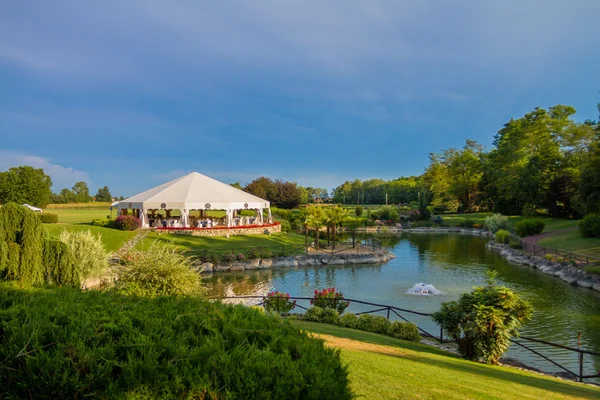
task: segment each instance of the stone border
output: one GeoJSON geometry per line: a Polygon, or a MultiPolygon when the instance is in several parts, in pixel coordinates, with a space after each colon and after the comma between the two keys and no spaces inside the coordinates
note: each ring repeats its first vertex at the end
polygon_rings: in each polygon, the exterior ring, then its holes
{"type": "Polygon", "coordinates": [[[545,274],[551,275],[559,278],[567,283],[585,288],[589,288],[600,292],[600,277],[590,275],[581,269],[575,267],[569,263],[560,263],[551,261],[535,256],[527,254],[520,250],[516,249],[511,249],[508,245],[497,243],[492,240],[486,244],[486,248],[492,251],[499,252],[507,261],[521,265],[528,266],[539,270],[545,274]]]}
{"type": "Polygon", "coordinates": [[[341,265],[360,264],[381,264],[395,258],[394,254],[387,250],[381,250],[377,252],[365,254],[346,254],[340,253],[331,255],[325,254],[317,254],[303,255],[284,257],[276,257],[268,259],[256,259],[239,262],[217,264],[216,266],[209,262],[203,263],[199,262],[195,264],[203,273],[241,271],[263,269],[286,268],[294,268],[308,266],[341,265]]]}

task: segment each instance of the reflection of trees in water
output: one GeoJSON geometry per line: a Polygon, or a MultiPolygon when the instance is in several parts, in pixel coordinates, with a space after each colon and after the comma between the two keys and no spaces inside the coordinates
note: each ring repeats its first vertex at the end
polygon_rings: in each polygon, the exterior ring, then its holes
{"type": "Polygon", "coordinates": [[[270,290],[273,274],[272,270],[256,270],[258,271],[246,272],[216,273],[208,276],[204,276],[203,280],[208,290],[208,297],[237,296],[261,296],[266,294],[270,290]]]}
{"type": "Polygon", "coordinates": [[[430,260],[446,263],[455,264],[467,262],[472,264],[475,257],[478,262],[484,262],[487,258],[485,246],[487,239],[477,237],[458,234],[448,234],[410,233],[403,237],[408,238],[413,245],[417,247],[420,255],[427,255],[430,260]]]}

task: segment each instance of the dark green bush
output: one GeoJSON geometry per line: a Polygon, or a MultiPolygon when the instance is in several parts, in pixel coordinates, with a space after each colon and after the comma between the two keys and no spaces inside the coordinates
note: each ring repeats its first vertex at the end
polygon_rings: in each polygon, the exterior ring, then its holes
{"type": "Polygon", "coordinates": [[[58,221],[58,216],[57,214],[47,213],[36,213],[37,217],[41,220],[42,223],[57,223],[58,221]]]}
{"type": "Polygon", "coordinates": [[[358,316],[352,313],[345,313],[341,318],[340,316],[339,325],[350,328],[356,328],[356,327],[358,320],[358,316]]]}
{"type": "Polygon", "coordinates": [[[600,214],[589,214],[580,221],[578,225],[582,236],[587,237],[600,237],[600,214]]]}
{"type": "Polygon", "coordinates": [[[387,335],[400,339],[407,340],[416,341],[420,341],[421,339],[417,326],[414,324],[406,322],[395,321],[391,323],[387,332],[387,335]]]}
{"type": "Polygon", "coordinates": [[[355,209],[355,213],[356,217],[361,217],[363,213],[363,207],[361,206],[357,206],[355,209]]]}
{"type": "Polygon", "coordinates": [[[443,218],[440,216],[438,215],[434,217],[433,222],[438,225],[444,224],[443,223],[443,218]]]}
{"type": "Polygon", "coordinates": [[[281,224],[281,231],[284,232],[290,232],[292,229],[291,223],[289,221],[285,220],[279,220],[281,221],[277,221],[281,224]]]}
{"type": "Polygon", "coordinates": [[[99,218],[97,219],[93,219],[92,221],[92,225],[94,226],[107,227],[111,227],[114,225],[114,221],[112,219],[108,218],[99,218]]]}
{"type": "Polygon", "coordinates": [[[252,309],[240,306],[228,306],[195,298],[160,297],[155,299],[121,296],[108,292],[67,289],[39,289],[26,291],[5,285],[0,285],[0,359],[2,363],[0,370],[0,398],[29,398],[52,399],[85,398],[186,399],[347,399],[351,398],[347,368],[341,364],[339,351],[325,346],[322,340],[312,338],[289,323],[252,309]]]}
{"type": "Polygon", "coordinates": [[[324,308],[322,313],[320,322],[337,325],[339,324],[340,316],[338,312],[336,310],[328,308],[324,308]]]}
{"type": "Polygon", "coordinates": [[[545,223],[541,220],[537,219],[526,219],[516,223],[515,227],[517,235],[521,237],[531,236],[539,234],[543,231],[545,227],[545,223]]]}
{"type": "Polygon", "coordinates": [[[140,219],[133,216],[127,215],[124,215],[117,217],[114,223],[116,228],[121,230],[132,231],[139,229],[141,227],[141,223],[140,219]]]}
{"type": "Polygon", "coordinates": [[[391,324],[389,320],[382,316],[375,316],[368,314],[361,314],[358,319],[356,326],[356,328],[361,330],[368,331],[376,333],[387,334],[391,324]]]}
{"type": "Polygon", "coordinates": [[[511,239],[510,241],[509,239],[509,247],[513,249],[522,249],[523,246],[522,245],[520,241],[511,239]]]}
{"type": "Polygon", "coordinates": [[[498,243],[502,243],[505,244],[509,242],[510,236],[510,232],[506,230],[500,229],[502,230],[498,230],[495,234],[495,239],[498,243]]]}
{"type": "Polygon", "coordinates": [[[457,225],[458,227],[465,228],[470,229],[468,228],[473,228],[476,222],[474,220],[468,219],[464,219],[466,220],[459,221],[457,225]]]}

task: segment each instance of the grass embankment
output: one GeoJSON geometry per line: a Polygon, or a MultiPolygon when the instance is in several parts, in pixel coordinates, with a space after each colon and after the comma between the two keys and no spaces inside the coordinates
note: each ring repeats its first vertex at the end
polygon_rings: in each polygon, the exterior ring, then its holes
{"type": "MultiPolygon", "coordinates": [[[[110,214],[110,210],[106,208],[102,209],[85,208],[79,209],[69,209],[65,208],[48,210],[48,212],[58,215],[58,224],[44,224],[45,228],[51,236],[58,237],[63,230],[74,231],[84,231],[89,230],[94,234],[100,234],[103,243],[106,249],[111,252],[117,250],[128,240],[135,236],[136,232],[122,231],[110,228],[91,226],[91,220],[98,218],[104,218],[110,214]]],[[[117,214],[113,210],[113,217],[117,214]]]]}
{"type": "Polygon", "coordinates": [[[330,325],[303,321],[292,321],[295,325],[306,331],[316,333],[330,345],[341,349],[342,361],[349,364],[351,387],[360,398],[371,399],[471,399],[475,398],[520,399],[581,399],[600,398],[600,388],[560,380],[508,367],[485,365],[467,361],[434,348],[418,343],[404,341],[377,334],[330,325]]]}
{"type": "MultiPolygon", "coordinates": [[[[461,214],[441,214],[445,224],[451,225],[455,225],[464,220],[473,220],[475,223],[484,224],[485,218],[494,214],[491,212],[481,212],[483,213],[461,214]]],[[[570,228],[576,228],[578,221],[576,220],[570,220],[542,217],[541,220],[545,223],[545,227],[543,233],[547,233],[570,228]]],[[[531,218],[530,217],[518,216],[508,216],[509,220],[513,225],[522,220],[531,218]]]]}
{"type": "Polygon", "coordinates": [[[142,240],[138,246],[148,246],[155,241],[175,247],[189,255],[198,255],[206,251],[213,253],[225,253],[232,249],[235,249],[240,252],[244,252],[254,248],[261,247],[268,248],[274,252],[280,252],[285,251],[285,254],[291,254],[302,252],[305,240],[304,236],[294,233],[276,233],[269,235],[250,235],[223,237],[206,237],[186,235],[179,235],[155,233],[151,233],[142,240]]]}

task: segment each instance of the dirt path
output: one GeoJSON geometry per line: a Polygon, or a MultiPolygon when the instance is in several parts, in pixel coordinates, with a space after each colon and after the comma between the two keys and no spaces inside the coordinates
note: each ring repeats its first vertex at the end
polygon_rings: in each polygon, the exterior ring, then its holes
{"type": "Polygon", "coordinates": [[[569,229],[564,229],[540,234],[531,236],[529,236],[522,238],[523,241],[530,244],[535,244],[541,240],[547,237],[567,232],[574,231],[578,228],[567,228],[569,229]]]}

